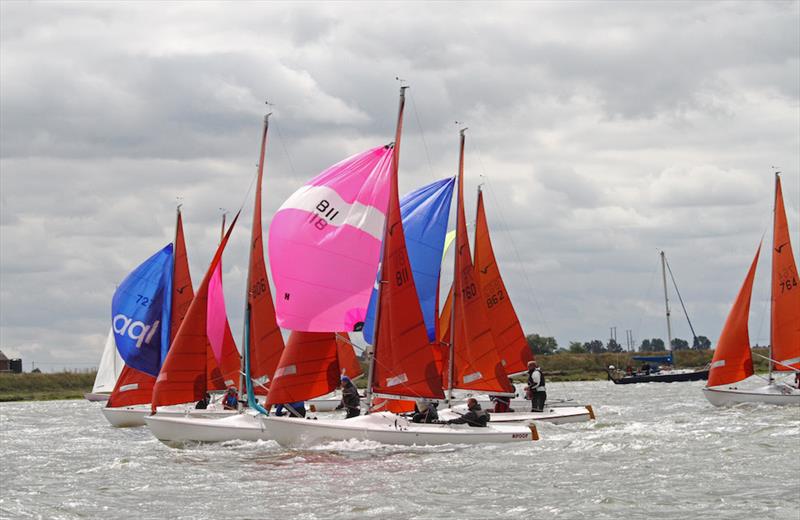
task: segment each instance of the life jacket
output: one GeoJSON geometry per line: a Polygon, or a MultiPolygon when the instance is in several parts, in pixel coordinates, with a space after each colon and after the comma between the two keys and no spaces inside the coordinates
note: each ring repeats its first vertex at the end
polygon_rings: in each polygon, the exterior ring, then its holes
{"type": "Polygon", "coordinates": [[[473,411],[476,413],[477,417],[478,424],[470,424],[470,426],[486,427],[490,420],[490,416],[487,410],[480,409],[482,410],[473,411]]]}
{"type": "Polygon", "coordinates": [[[540,391],[545,391],[545,377],[543,373],[539,367],[529,372],[528,383],[529,387],[533,392],[540,391]],[[539,385],[536,387],[533,386],[533,374],[538,371],[540,376],[539,385]]]}

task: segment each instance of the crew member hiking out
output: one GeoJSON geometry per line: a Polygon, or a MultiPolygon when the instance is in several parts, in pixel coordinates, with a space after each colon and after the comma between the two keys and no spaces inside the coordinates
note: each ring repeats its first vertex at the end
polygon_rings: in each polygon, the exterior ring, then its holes
{"type": "Polygon", "coordinates": [[[455,419],[448,420],[445,424],[467,424],[472,427],[486,427],[490,419],[489,413],[481,408],[476,399],[472,398],[468,398],[467,404],[468,412],[455,419]]]}

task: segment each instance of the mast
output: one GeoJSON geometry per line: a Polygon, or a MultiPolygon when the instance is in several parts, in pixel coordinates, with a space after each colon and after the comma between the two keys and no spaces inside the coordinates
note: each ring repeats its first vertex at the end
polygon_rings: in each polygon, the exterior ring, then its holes
{"type": "MultiPolygon", "coordinates": [[[[771,249],[771,257],[775,258],[775,232],[777,221],[777,199],[778,193],[779,171],[775,171],[774,193],[773,204],[773,245],[771,249]]],[[[768,381],[771,385],[773,381],[773,325],[773,320],[771,317],[770,321],[768,361],[768,381]]],[[[776,285],[772,279],[770,284],[771,290],[771,312],[774,312],[773,306],[775,299],[775,285],[776,285]]],[[[774,260],[772,260],[771,265],[774,265],[774,260]]],[[[771,276],[775,276],[773,272],[771,276]]]]}
{"type": "MultiPolygon", "coordinates": [[[[455,289],[455,284],[452,292],[451,311],[450,336],[448,367],[448,376],[447,399],[448,404],[452,399],[452,393],[454,385],[454,356],[455,334],[455,320],[456,298],[462,297],[455,289]]],[[[465,133],[468,128],[464,128],[459,131],[460,139],[459,162],[457,177],[458,184],[456,213],[457,217],[456,230],[460,224],[461,219],[464,214],[462,209],[463,201],[463,173],[464,163],[465,133]]],[[[454,256],[454,277],[458,275],[459,271],[458,252],[454,256]]]]}
{"type": "MultiPolygon", "coordinates": [[[[374,379],[374,366],[377,347],[377,339],[379,335],[381,308],[381,303],[383,287],[387,282],[385,278],[386,260],[388,256],[387,225],[388,227],[388,210],[387,212],[383,235],[383,246],[381,268],[378,286],[377,301],[375,317],[375,325],[373,335],[373,344],[370,351],[367,384],[366,389],[367,415],[372,408],[373,394],[372,390],[374,379]]],[[[390,181],[390,190],[398,190],[399,154],[403,120],[403,116],[405,101],[405,90],[410,87],[401,85],[400,90],[399,103],[395,138],[392,159],[392,177],[390,181]]]]}
{"type": "MultiPolygon", "coordinates": [[[[246,279],[245,305],[244,314],[243,337],[242,341],[244,368],[243,373],[240,373],[240,392],[246,388],[248,405],[252,408],[262,413],[266,414],[267,412],[255,399],[251,377],[250,364],[251,366],[250,351],[250,344],[251,336],[250,332],[251,320],[250,291],[252,290],[250,277],[251,275],[251,262],[248,257],[248,271],[246,279]]],[[[260,198],[261,182],[263,172],[265,156],[265,151],[269,120],[271,113],[267,113],[264,118],[260,152],[258,167],[258,183],[255,189],[255,196],[260,198]]],[[[254,207],[253,221],[251,235],[255,232],[256,226],[261,226],[261,217],[260,210],[257,214],[254,207]]],[[[248,249],[252,250],[252,237],[251,240],[251,247],[248,249]]]]}
{"type": "MultiPolygon", "coordinates": [[[[672,337],[670,317],[671,313],[669,305],[668,295],[668,291],[666,279],[666,265],[665,254],[663,250],[660,253],[662,268],[662,278],[664,291],[664,295],[667,327],[668,339],[667,349],[671,352],[672,350],[672,337]]],[[[674,365],[674,358],[673,363],[674,365]]]]}

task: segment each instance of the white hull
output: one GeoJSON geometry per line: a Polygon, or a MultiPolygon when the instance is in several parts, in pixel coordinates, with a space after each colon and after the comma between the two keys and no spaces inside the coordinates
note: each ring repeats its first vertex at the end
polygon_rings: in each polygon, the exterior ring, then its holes
{"type": "Polygon", "coordinates": [[[534,428],[521,424],[491,425],[485,428],[475,428],[464,425],[414,424],[405,418],[386,412],[344,420],[323,419],[319,420],[288,418],[258,415],[248,413],[217,420],[153,416],[145,418],[150,430],[159,440],[172,445],[190,442],[220,442],[232,440],[274,440],[284,446],[306,446],[341,440],[367,440],[396,445],[427,445],[497,443],[529,441],[539,439],[534,428]]]}
{"type": "Polygon", "coordinates": [[[327,442],[353,439],[360,440],[369,440],[385,444],[398,445],[428,445],[502,443],[539,440],[534,426],[522,424],[491,424],[483,429],[462,425],[416,424],[403,417],[387,412],[381,412],[345,420],[309,420],[299,421],[290,419],[280,420],[272,419],[269,426],[273,439],[283,446],[308,446],[327,442]]]}
{"type": "MultiPolygon", "coordinates": [[[[102,408],[102,413],[111,425],[115,427],[136,427],[145,425],[145,418],[151,414],[150,405],[137,405],[134,406],[111,408],[106,407],[102,408]]],[[[200,418],[222,418],[238,413],[234,410],[217,410],[213,409],[199,410],[194,410],[194,402],[191,406],[187,405],[178,405],[159,408],[157,412],[158,416],[200,418]]]]}
{"type": "MultiPolygon", "coordinates": [[[[534,412],[528,411],[530,406],[529,400],[526,408],[515,408],[516,412],[494,413],[489,408],[490,418],[490,424],[505,423],[517,423],[533,421],[540,422],[548,422],[554,424],[562,424],[584,422],[594,419],[594,413],[590,406],[568,406],[548,408],[541,412],[534,412]]],[[[446,420],[454,419],[467,412],[466,405],[461,405],[439,411],[439,419],[446,420]]]]}
{"type": "Polygon", "coordinates": [[[800,390],[791,388],[786,385],[780,384],[771,384],[766,386],[754,388],[746,388],[728,387],[720,386],[703,388],[703,394],[709,402],[715,406],[729,406],[742,403],[760,403],[776,405],[800,405],[800,390]]]}
{"type": "Polygon", "coordinates": [[[91,392],[93,393],[88,393],[84,394],[84,398],[89,401],[94,402],[100,402],[107,401],[111,395],[107,393],[97,393],[91,392]]]}
{"type": "MultiPolygon", "coordinates": [[[[249,412],[218,419],[202,418],[193,418],[158,415],[145,417],[145,421],[151,432],[156,438],[170,445],[178,445],[190,442],[223,442],[233,440],[244,440],[251,441],[271,439],[270,432],[264,428],[265,419],[273,418],[249,412]]],[[[288,419],[296,421],[301,419],[288,419]]]]}

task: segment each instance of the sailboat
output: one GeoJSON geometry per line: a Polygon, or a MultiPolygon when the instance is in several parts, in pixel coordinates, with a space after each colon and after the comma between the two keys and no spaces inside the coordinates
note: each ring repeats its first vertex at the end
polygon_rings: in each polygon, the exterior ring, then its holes
{"type": "Polygon", "coordinates": [[[117,349],[114,337],[113,329],[110,329],[108,334],[97,372],[93,387],[91,392],[84,394],[84,398],[93,402],[104,401],[108,400],[125,365],[117,349]]]}
{"type": "MultiPolygon", "coordinates": [[[[614,384],[627,384],[657,382],[667,383],[706,380],[709,376],[709,369],[705,367],[693,369],[658,369],[659,364],[664,364],[670,366],[674,366],[674,356],[677,356],[677,352],[672,350],[672,330],[670,318],[671,312],[668,294],[667,275],[668,265],[664,251],[660,251],[660,255],[662,270],[662,278],[664,293],[668,342],[669,352],[662,356],[634,356],[632,360],[644,362],[647,367],[651,367],[650,362],[656,365],[641,372],[627,373],[612,366],[607,367],[609,378],[614,384]]],[[[672,279],[694,338],[697,338],[677,288],[674,278],[672,279]]]]}
{"type": "MultiPolygon", "coordinates": [[[[153,388],[156,382],[156,375],[125,365],[106,405],[101,412],[114,427],[132,427],[145,425],[144,417],[150,413],[153,388]]],[[[163,339],[167,346],[173,343],[181,324],[194,297],[186,250],[180,206],[176,210],[176,232],[173,247],[174,252],[168,286],[164,290],[169,294],[168,303],[164,321],[169,325],[163,329],[169,334],[163,339]]],[[[223,363],[219,365],[210,349],[207,353],[208,363],[203,366],[204,388],[208,390],[224,390],[230,381],[231,372],[238,375],[239,369],[238,353],[229,346],[223,363]]],[[[194,410],[194,401],[182,401],[159,409],[162,414],[183,415],[187,414],[207,416],[226,415],[231,412],[211,407],[205,410],[194,410]]],[[[162,352],[162,360],[166,358],[166,353],[162,352]]]]}
{"type": "Polygon", "coordinates": [[[780,405],[800,405],[800,390],[798,386],[800,366],[800,280],[793,254],[781,187],[779,172],[775,176],[775,186],[771,283],[771,306],[769,364],[769,370],[766,386],[738,386],[754,374],[748,329],[749,309],[756,268],[761,249],[760,245],[724,325],[711,364],[711,372],[707,384],[702,393],[714,406],[725,406],[740,403],[762,403],[780,405]],[[788,382],[775,380],[774,372],[795,373],[794,385],[788,382]]]}
{"type": "MultiPolygon", "coordinates": [[[[454,405],[453,392],[457,390],[471,394],[516,396],[516,392],[509,380],[509,376],[526,372],[528,363],[533,357],[499,271],[491,243],[484,207],[482,190],[478,190],[475,233],[475,262],[471,256],[464,206],[464,180],[465,130],[461,130],[460,135],[456,221],[454,280],[445,309],[449,314],[449,351],[447,355],[447,402],[454,405]]],[[[590,408],[580,406],[550,407],[542,412],[531,412],[528,402],[516,408],[514,412],[492,414],[492,423],[516,423],[537,420],[559,423],[588,421],[594,416],[590,408]]],[[[465,411],[464,404],[440,411],[440,419],[454,419],[465,411]]],[[[482,406],[489,406],[488,395],[482,406]]]]}

